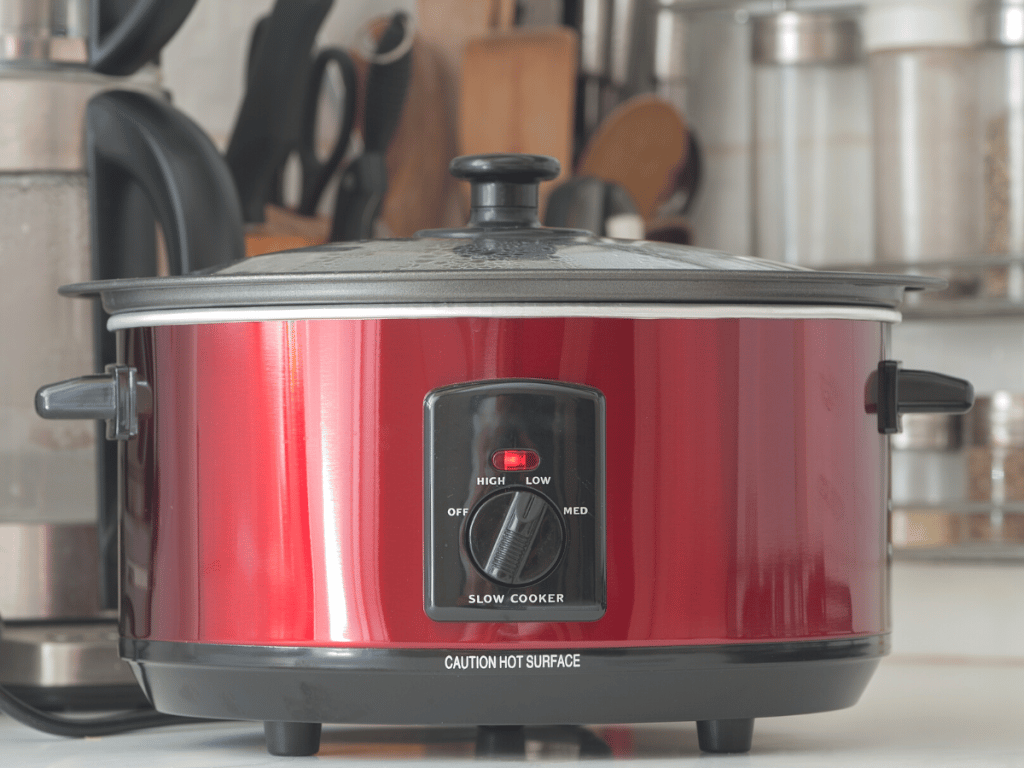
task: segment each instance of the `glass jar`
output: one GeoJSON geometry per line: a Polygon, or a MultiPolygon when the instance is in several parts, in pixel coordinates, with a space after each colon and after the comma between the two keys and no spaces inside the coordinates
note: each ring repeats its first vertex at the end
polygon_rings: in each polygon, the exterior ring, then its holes
{"type": "Polygon", "coordinates": [[[748,12],[742,7],[720,4],[684,4],[665,1],[657,18],[655,83],[658,94],[670,99],[682,111],[691,130],[699,137],[701,164],[699,187],[692,208],[687,214],[692,227],[694,244],[737,254],[751,254],[751,98],[751,25],[748,12]],[[681,50],[684,61],[673,57],[681,50]]]}
{"type": "Polygon", "coordinates": [[[980,7],[983,35],[978,57],[978,134],[982,172],[980,201],[982,249],[986,254],[1024,255],[1024,0],[991,0],[980,7]]]}
{"type": "Polygon", "coordinates": [[[960,511],[966,498],[967,477],[963,444],[963,416],[946,414],[906,414],[901,419],[901,431],[891,436],[892,541],[896,550],[909,551],[947,547],[956,545],[960,511]]]}
{"type": "Polygon", "coordinates": [[[753,103],[754,255],[813,267],[872,262],[871,190],[871,143],[867,73],[862,58],[859,23],[854,16],[832,13],[800,13],[788,11],[755,19],[753,29],[754,99],[753,103]]]}
{"type": "Polygon", "coordinates": [[[902,418],[901,431],[891,436],[892,460],[892,497],[894,506],[921,508],[942,507],[946,508],[962,504],[966,498],[966,482],[962,452],[963,438],[963,416],[946,414],[905,414],[902,418]]]}
{"type": "Polygon", "coordinates": [[[977,110],[976,53],[972,40],[970,4],[965,0],[870,0],[865,21],[865,40],[869,53],[875,152],[875,209],[876,259],[885,262],[916,262],[955,259],[977,254],[981,246],[976,212],[977,164],[975,157],[975,123],[977,110]]]}

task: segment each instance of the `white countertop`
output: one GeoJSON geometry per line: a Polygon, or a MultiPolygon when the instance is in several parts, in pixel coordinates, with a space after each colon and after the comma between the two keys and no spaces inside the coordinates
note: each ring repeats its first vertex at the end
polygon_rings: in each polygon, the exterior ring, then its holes
{"type": "MultiPolygon", "coordinates": [[[[616,763],[650,768],[711,760],[724,766],[779,767],[820,766],[907,768],[985,767],[1024,768],[1024,659],[982,661],[894,656],[884,660],[860,703],[851,709],[829,713],[757,720],[751,754],[735,756],[701,756],[693,723],[595,727],[591,730],[611,745],[616,763]]],[[[79,741],[41,735],[0,715],[0,765],[24,768],[82,768],[141,765],[147,768],[239,768],[243,766],[334,764],[347,766],[416,765],[474,761],[474,730],[462,728],[380,728],[325,726],[320,753],[314,758],[274,758],[265,753],[261,724],[224,723],[178,727],[79,741]]],[[[578,733],[570,729],[527,729],[527,760],[545,762],[574,761],[579,754],[578,733]]]]}

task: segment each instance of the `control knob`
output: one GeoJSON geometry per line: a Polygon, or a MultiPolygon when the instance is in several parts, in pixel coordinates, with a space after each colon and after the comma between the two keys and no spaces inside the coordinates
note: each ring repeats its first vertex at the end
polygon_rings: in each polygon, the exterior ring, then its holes
{"type": "Polygon", "coordinates": [[[468,531],[468,549],[474,565],[487,578],[505,586],[523,586],[538,581],[551,572],[561,557],[565,537],[562,523],[555,508],[541,495],[526,489],[509,489],[489,497],[479,504],[470,517],[468,531]]]}

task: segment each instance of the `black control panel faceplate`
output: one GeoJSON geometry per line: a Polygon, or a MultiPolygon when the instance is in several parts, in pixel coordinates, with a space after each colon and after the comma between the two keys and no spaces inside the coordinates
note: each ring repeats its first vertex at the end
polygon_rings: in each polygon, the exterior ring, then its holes
{"type": "Polygon", "coordinates": [[[548,381],[517,379],[467,383],[435,390],[425,399],[425,611],[438,621],[593,621],[604,615],[606,604],[605,532],[604,397],[597,389],[548,381]],[[500,451],[527,451],[541,459],[534,469],[508,471],[496,468],[492,458],[500,451]]]}

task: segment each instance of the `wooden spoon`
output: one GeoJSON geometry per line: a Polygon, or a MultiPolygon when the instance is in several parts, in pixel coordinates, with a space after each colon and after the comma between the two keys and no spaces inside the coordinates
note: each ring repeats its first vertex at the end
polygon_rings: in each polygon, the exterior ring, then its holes
{"type": "Polygon", "coordinates": [[[601,124],[586,145],[578,163],[577,174],[595,177],[621,185],[631,196],[644,220],[651,220],[659,207],[674,191],[678,170],[685,161],[687,148],[687,127],[680,113],[667,100],[651,95],[640,95],[627,100],[613,110],[601,124]]]}

